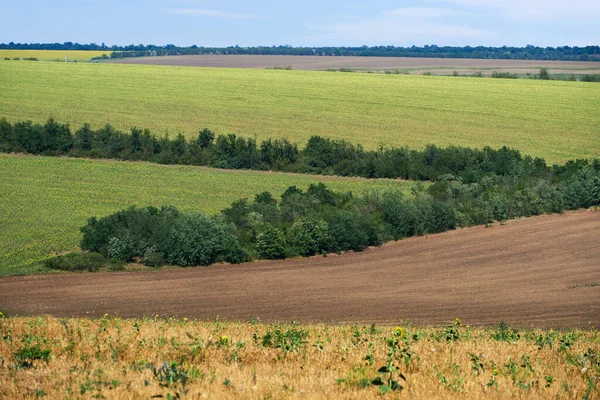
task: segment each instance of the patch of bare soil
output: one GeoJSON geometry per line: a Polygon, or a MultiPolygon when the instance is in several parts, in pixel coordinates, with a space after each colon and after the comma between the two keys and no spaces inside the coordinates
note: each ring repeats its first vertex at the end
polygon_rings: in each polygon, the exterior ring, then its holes
{"type": "Polygon", "coordinates": [[[291,66],[294,70],[320,70],[346,68],[371,70],[402,69],[423,70],[439,68],[456,69],[463,73],[478,69],[487,70],[508,71],[522,73],[538,73],[540,67],[547,67],[551,73],[599,73],[600,62],[549,61],[531,60],[497,60],[475,59],[429,58],[397,57],[345,57],[323,56],[281,56],[259,55],[189,55],[185,56],[147,57],[111,61],[116,63],[133,64],[210,67],[235,68],[266,68],[291,66]]]}
{"type": "Polygon", "coordinates": [[[502,321],[521,327],[566,328],[600,326],[600,211],[580,211],[558,215],[549,215],[512,221],[490,227],[476,227],[399,241],[363,252],[304,259],[145,272],[91,273],[0,278],[0,309],[11,315],[100,316],[106,313],[123,317],[136,317],[153,314],[204,319],[222,318],[247,321],[253,316],[268,321],[394,323],[401,320],[419,324],[442,324],[459,317],[470,325],[495,325],[502,321]]]}

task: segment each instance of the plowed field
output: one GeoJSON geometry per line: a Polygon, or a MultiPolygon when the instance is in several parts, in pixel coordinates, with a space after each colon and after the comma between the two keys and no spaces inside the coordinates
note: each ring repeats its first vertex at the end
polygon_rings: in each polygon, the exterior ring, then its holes
{"type": "Polygon", "coordinates": [[[356,57],[310,56],[232,55],[186,55],[182,56],[154,57],[133,58],[111,61],[116,63],[133,64],[210,67],[223,68],[261,68],[284,67],[289,66],[296,70],[317,70],[347,68],[363,70],[379,70],[394,69],[411,70],[417,72],[424,71],[451,74],[454,69],[462,73],[473,73],[473,70],[490,71],[494,70],[521,73],[539,73],[540,67],[546,67],[553,73],[599,73],[600,66],[598,62],[557,61],[537,60],[505,60],[437,58],[401,57],[356,57]]]}
{"type": "Polygon", "coordinates": [[[356,322],[394,323],[400,320],[421,324],[441,324],[460,316],[465,324],[495,325],[502,320],[514,326],[563,328],[600,326],[600,211],[581,211],[559,215],[550,215],[513,221],[488,228],[478,227],[404,240],[360,253],[352,253],[336,256],[200,268],[163,270],[154,272],[97,273],[15,277],[0,280],[0,308],[11,315],[100,316],[105,313],[127,317],[157,314],[193,318],[212,319],[219,315],[223,318],[241,320],[257,317],[265,321],[356,322]]]}

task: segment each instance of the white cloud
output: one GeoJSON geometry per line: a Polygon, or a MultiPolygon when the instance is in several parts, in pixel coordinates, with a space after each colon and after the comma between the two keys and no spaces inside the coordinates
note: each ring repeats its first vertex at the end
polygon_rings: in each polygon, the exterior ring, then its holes
{"type": "Polygon", "coordinates": [[[336,43],[343,42],[357,44],[381,43],[392,44],[443,43],[453,39],[487,39],[496,35],[492,32],[450,22],[443,22],[447,18],[460,15],[472,15],[466,13],[445,8],[423,7],[411,7],[407,8],[400,8],[381,12],[378,16],[371,18],[364,18],[358,21],[346,22],[312,28],[321,32],[320,35],[311,36],[310,39],[317,40],[325,40],[336,43]]]}
{"type": "Polygon", "coordinates": [[[538,18],[543,19],[573,17],[589,17],[600,16],[600,2],[597,0],[427,0],[426,3],[450,3],[470,7],[493,8],[511,18],[520,19],[538,18]]]}
{"type": "Polygon", "coordinates": [[[385,11],[381,14],[384,16],[392,16],[410,18],[442,18],[454,16],[465,15],[469,15],[467,12],[457,11],[447,8],[421,7],[407,7],[405,8],[400,8],[389,11],[385,11]]]}
{"type": "Polygon", "coordinates": [[[195,8],[179,8],[177,9],[170,9],[166,10],[168,13],[176,15],[194,16],[203,17],[219,18],[240,19],[251,19],[255,17],[249,14],[235,13],[228,12],[219,10],[201,9],[195,8]]]}

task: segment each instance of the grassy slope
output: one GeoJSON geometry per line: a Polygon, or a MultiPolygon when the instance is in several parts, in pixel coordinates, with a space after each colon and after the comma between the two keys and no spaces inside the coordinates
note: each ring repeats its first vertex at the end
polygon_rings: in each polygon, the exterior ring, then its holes
{"type": "Polygon", "coordinates": [[[305,188],[311,183],[324,180],[334,189],[360,192],[368,188],[393,186],[409,188],[411,183],[387,180],[365,181],[360,179],[320,177],[277,173],[218,170],[199,167],[158,165],[154,164],[44,157],[0,155],[0,262],[0,276],[33,271],[27,264],[43,259],[53,251],[62,251],[76,248],[80,238],[79,229],[90,216],[103,216],[131,205],[140,206],[170,204],[185,210],[194,210],[212,213],[228,206],[231,202],[243,197],[251,197],[259,192],[270,191],[275,195],[280,195],[290,184],[305,188]]]}
{"type": "Polygon", "coordinates": [[[208,127],[220,133],[232,132],[258,138],[285,137],[303,144],[313,134],[345,139],[372,148],[385,144],[420,148],[429,143],[477,147],[506,145],[520,149],[523,153],[543,157],[552,163],[575,158],[591,158],[600,156],[600,86],[596,83],[490,79],[294,71],[222,69],[101,64],[0,62],[0,115],[12,120],[31,119],[42,122],[52,115],[77,127],[85,121],[97,126],[109,122],[123,130],[134,125],[172,134],[182,131],[189,137],[196,135],[199,128],[208,127]]]}
{"type": "Polygon", "coordinates": [[[106,53],[108,57],[112,51],[77,51],[55,50],[0,50],[0,61],[7,57],[11,58],[19,57],[20,59],[34,57],[42,61],[64,61],[65,56],[71,61],[88,61],[95,57],[99,57],[106,53]]]}

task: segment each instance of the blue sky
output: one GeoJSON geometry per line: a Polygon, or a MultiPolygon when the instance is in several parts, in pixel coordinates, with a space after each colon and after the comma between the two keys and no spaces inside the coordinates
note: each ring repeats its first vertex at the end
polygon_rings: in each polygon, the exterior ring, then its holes
{"type": "Polygon", "coordinates": [[[0,0],[0,42],[91,42],[123,45],[132,43],[213,46],[241,45],[346,46],[376,45],[419,46],[427,44],[456,45],[523,46],[529,44],[541,46],[580,46],[600,44],[600,0],[426,0],[404,1],[373,0],[366,2],[347,0],[292,2],[288,1],[190,0],[0,0]]]}

